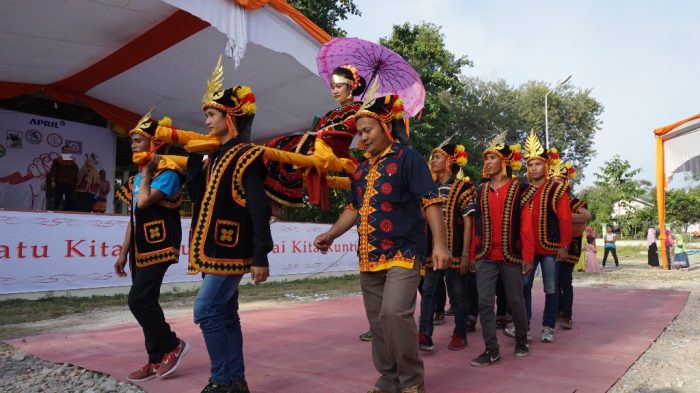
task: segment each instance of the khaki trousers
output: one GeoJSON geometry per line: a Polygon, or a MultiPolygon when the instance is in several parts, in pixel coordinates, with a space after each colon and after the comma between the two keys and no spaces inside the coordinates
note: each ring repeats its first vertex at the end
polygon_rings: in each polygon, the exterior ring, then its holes
{"type": "Polygon", "coordinates": [[[423,385],[424,367],[418,353],[417,328],[414,317],[417,289],[420,279],[417,262],[414,269],[394,267],[384,271],[360,273],[360,279],[365,309],[373,336],[372,345],[372,354],[375,367],[380,374],[375,386],[393,393],[399,393],[404,389],[423,385]]]}

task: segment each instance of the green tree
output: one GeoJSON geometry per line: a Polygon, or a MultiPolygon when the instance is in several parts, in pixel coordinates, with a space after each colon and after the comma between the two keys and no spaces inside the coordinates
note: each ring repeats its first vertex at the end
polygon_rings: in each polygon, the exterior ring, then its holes
{"type": "Polygon", "coordinates": [[[288,3],[301,12],[317,25],[334,37],[343,37],[348,33],[336,25],[341,20],[346,20],[349,15],[361,16],[361,12],[357,7],[353,0],[288,0],[288,3]]]}
{"type": "MultiPolygon", "coordinates": [[[[479,153],[497,132],[508,131],[508,140],[512,143],[522,143],[531,129],[535,129],[543,144],[545,143],[543,99],[549,87],[543,83],[531,81],[518,87],[512,87],[503,80],[487,81],[476,78],[466,78],[462,80],[463,91],[454,104],[456,108],[453,129],[463,138],[470,141],[474,160],[469,160],[477,166],[481,166],[481,157],[479,153]]],[[[600,127],[600,116],[604,107],[590,96],[590,91],[567,85],[550,94],[549,117],[550,145],[558,148],[564,160],[571,161],[576,168],[583,168],[589,163],[594,153],[591,142],[600,127]]]]}
{"type": "MultiPolygon", "coordinates": [[[[454,133],[452,129],[453,119],[453,103],[454,97],[460,94],[463,88],[460,79],[463,67],[468,67],[472,65],[471,61],[465,56],[458,57],[446,48],[444,37],[440,27],[434,24],[425,22],[414,25],[407,23],[393,26],[391,35],[380,39],[380,44],[392,50],[403,57],[419,74],[426,91],[424,110],[420,119],[412,119],[411,126],[411,137],[413,146],[427,157],[432,149],[454,133]]],[[[454,142],[462,143],[459,139],[454,142]]]]}
{"type": "MultiPolygon", "coordinates": [[[[605,163],[599,172],[594,174],[596,178],[595,185],[584,190],[580,193],[580,197],[587,202],[589,209],[594,217],[593,225],[599,226],[603,223],[609,223],[613,221],[612,213],[614,204],[619,203],[621,207],[626,208],[629,212],[635,208],[629,202],[645,195],[646,191],[650,184],[648,181],[635,179],[641,170],[632,168],[630,163],[616,155],[613,158],[605,163]]],[[[624,217],[616,217],[623,223],[624,223],[624,217]]]]}
{"type": "Polygon", "coordinates": [[[620,218],[620,224],[624,237],[631,238],[643,238],[646,233],[646,229],[651,226],[658,227],[658,220],[656,206],[652,205],[653,206],[647,206],[629,211],[624,216],[620,218]]]}
{"type": "Polygon", "coordinates": [[[688,190],[680,189],[670,190],[666,192],[666,221],[683,232],[686,232],[688,226],[692,224],[700,222],[700,187],[696,187],[688,190]]]}

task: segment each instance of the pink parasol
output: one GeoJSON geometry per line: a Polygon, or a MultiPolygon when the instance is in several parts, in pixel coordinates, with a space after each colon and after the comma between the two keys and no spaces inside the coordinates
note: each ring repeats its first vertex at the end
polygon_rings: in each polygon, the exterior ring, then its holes
{"type": "Polygon", "coordinates": [[[378,82],[377,95],[399,94],[403,101],[405,118],[413,117],[420,112],[424,105],[425,91],[419,75],[401,56],[381,45],[357,38],[335,38],[322,46],[317,57],[317,65],[319,74],[330,88],[332,71],[337,67],[348,64],[354,65],[367,82],[368,89],[376,78],[378,82]]]}

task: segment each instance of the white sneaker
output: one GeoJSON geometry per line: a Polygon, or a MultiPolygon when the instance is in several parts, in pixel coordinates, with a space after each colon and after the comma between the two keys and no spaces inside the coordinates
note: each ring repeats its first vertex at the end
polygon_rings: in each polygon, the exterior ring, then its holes
{"type": "Polygon", "coordinates": [[[546,326],[542,328],[541,341],[547,343],[555,342],[554,341],[554,329],[546,326]]]}
{"type": "MultiPolygon", "coordinates": [[[[511,326],[508,327],[504,329],[504,334],[508,337],[515,338],[516,336],[515,331],[515,327],[511,325],[511,326]]],[[[530,329],[528,329],[527,332],[527,339],[529,343],[532,339],[532,334],[530,329]]]]}

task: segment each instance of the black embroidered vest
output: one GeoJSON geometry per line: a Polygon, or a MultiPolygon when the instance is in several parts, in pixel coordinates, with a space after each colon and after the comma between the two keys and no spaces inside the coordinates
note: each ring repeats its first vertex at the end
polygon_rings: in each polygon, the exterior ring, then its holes
{"type": "Polygon", "coordinates": [[[262,160],[262,148],[244,143],[239,143],[220,155],[213,168],[211,160],[207,161],[205,168],[207,179],[202,200],[192,220],[191,230],[189,268],[190,273],[200,272],[223,275],[241,275],[250,271],[254,253],[252,221],[247,209],[243,181],[246,171],[255,160],[262,160]]]}
{"type": "MultiPolygon", "coordinates": [[[[572,240],[568,249],[568,255],[566,261],[567,262],[574,264],[578,263],[582,252],[582,241],[583,233],[573,233],[572,240]]],[[[579,213],[580,209],[588,209],[587,205],[584,201],[580,200],[575,197],[571,197],[570,201],[571,213],[579,213]]]]}
{"type": "MultiPolygon", "coordinates": [[[[473,184],[467,179],[455,180],[448,193],[443,200],[445,225],[447,234],[447,244],[453,255],[453,259],[450,267],[459,268],[460,259],[464,245],[464,219],[462,212],[465,206],[474,198],[476,190],[473,184]]],[[[432,254],[433,243],[430,229],[428,226],[428,260],[432,254]]]]}
{"type": "MultiPolygon", "coordinates": [[[[134,177],[132,176],[126,185],[122,186],[115,194],[121,200],[128,205],[131,213],[132,233],[130,255],[131,260],[138,267],[143,267],[165,262],[174,263],[178,262],[182,237],[182,233],[179,209],[181,201],[179,192],[172,197],[167,197],[144,209],[135,207],[133,201],[133,195],[134,177]]],[[[162,172],[157,172],[155,178],[162,172]]]]}
{"type": "Polygon", "coordinates": [[[542,193],[539,201],[532,201],[532,203],[539,203],[539,218],[538,227],[534,228],[537,232],[536,240],[543,249],[553,251],[558,250],[560,238],[559,223],[557,212],[557,205],[562,196],[566,193],[568,188],[566,184],[548,180],[542,186],[542,193]]]}
{"type": "MultiPolygon", "coordinates": [[[[522,253],[522,244],[520,240],[520,216],[522,209],[528,208],[527,204],[532,198],[536,189],[517,180],[513,180],[506,192],[501,233],[502,253],[506,262],[514,264],[523,264],[522,253]]],[[[475,201],[476,207],[474,219],[475,236],[472,240],[475,244],[475,260],[485,259],[491,248],[491,213],[488,199],[490,182],[486,182],[479,185],[476,192],[475,201]]]]}

